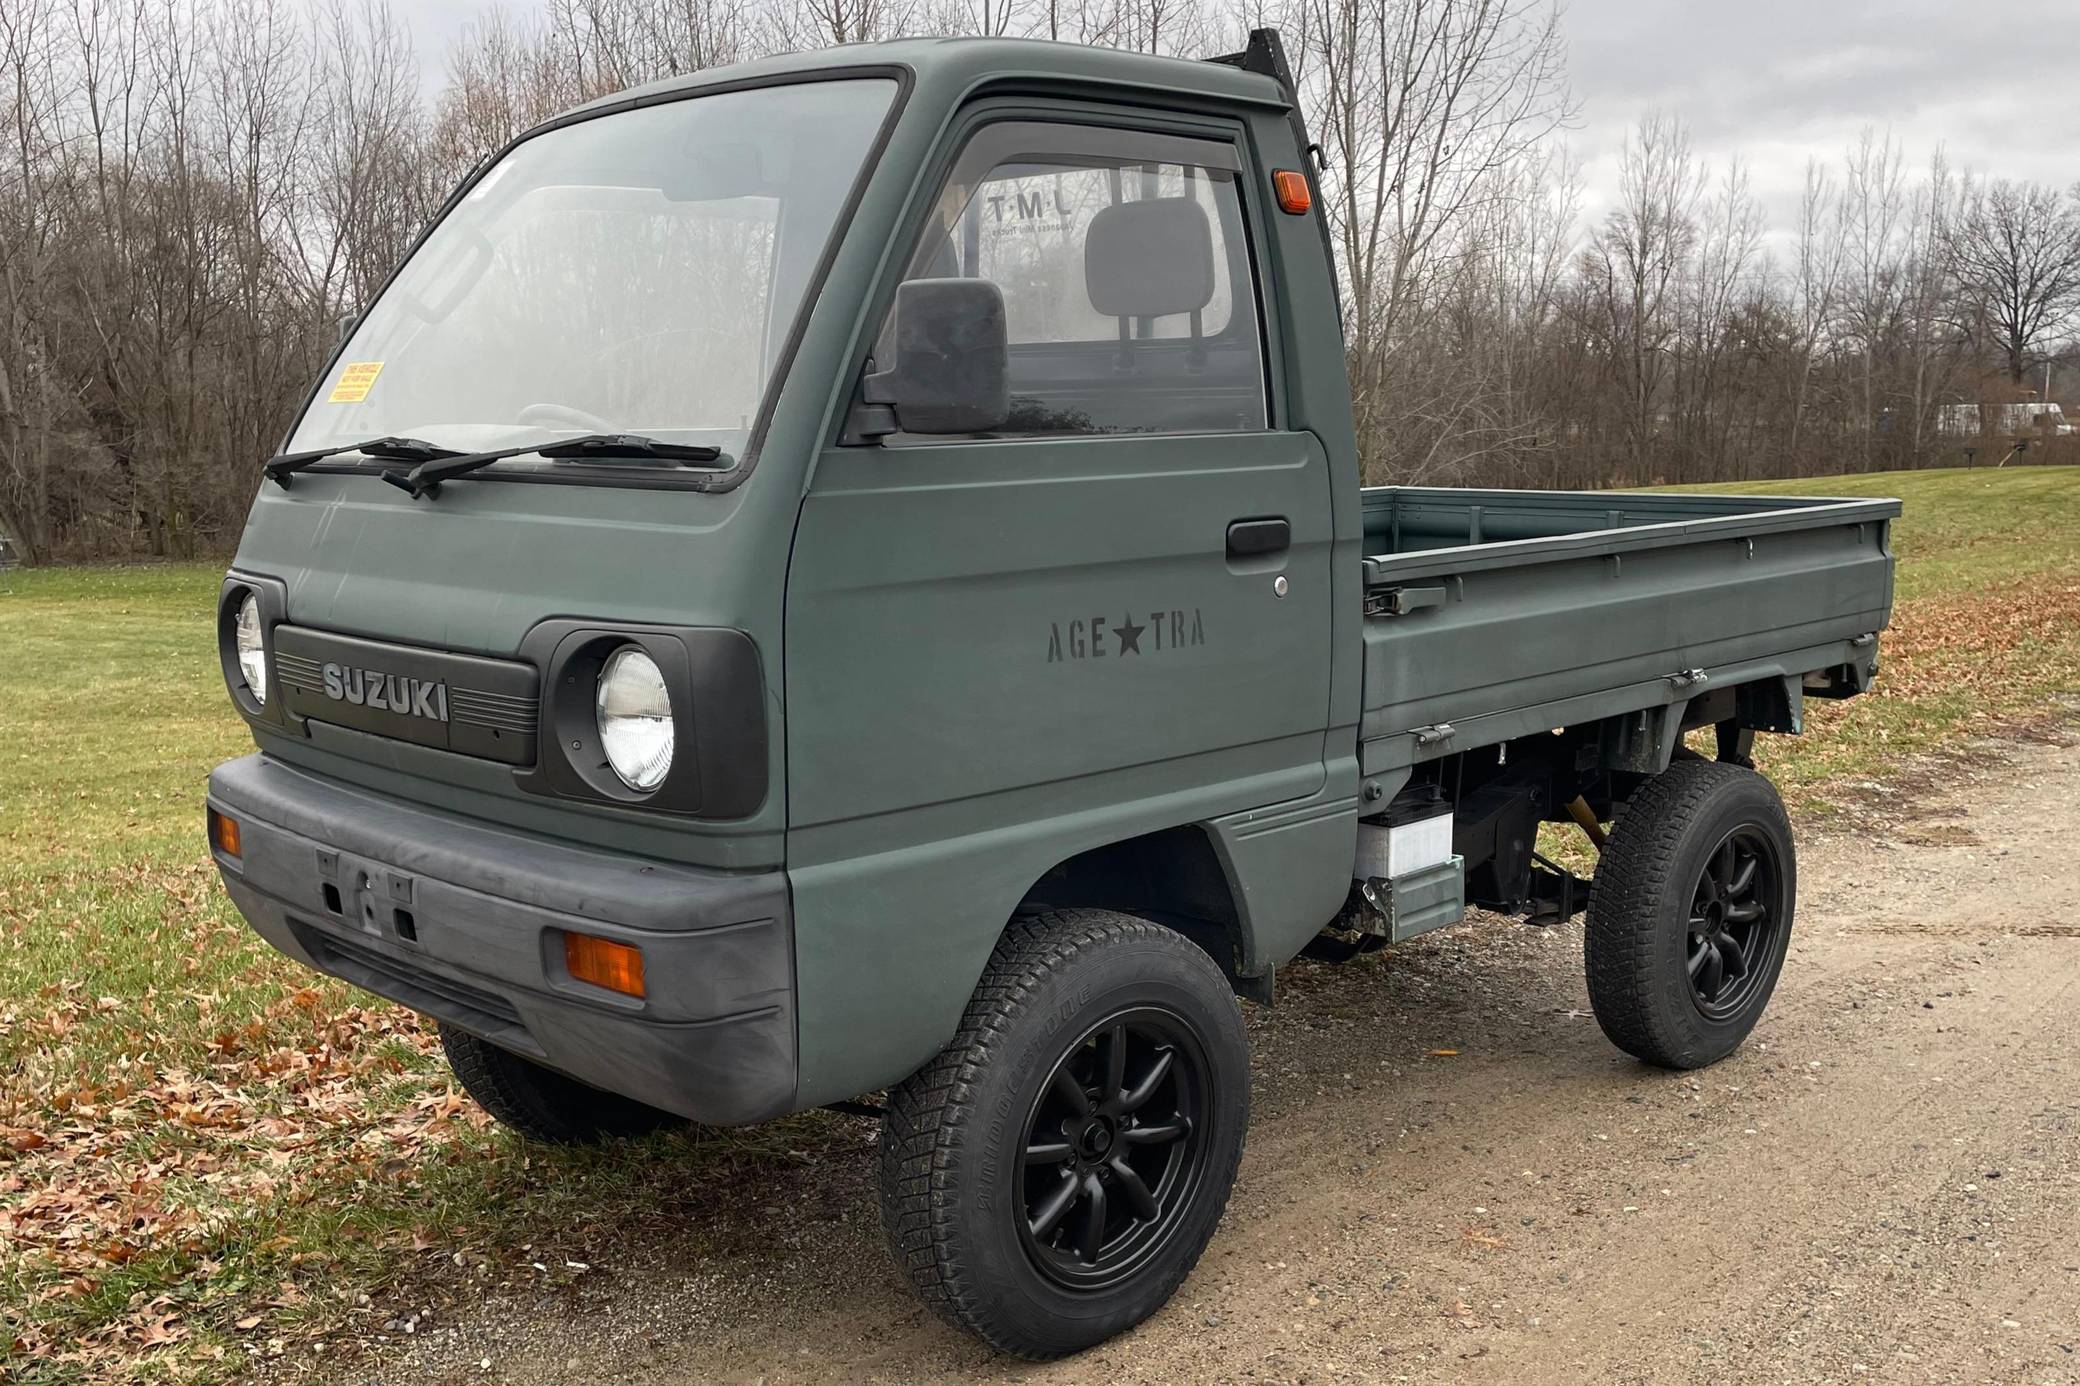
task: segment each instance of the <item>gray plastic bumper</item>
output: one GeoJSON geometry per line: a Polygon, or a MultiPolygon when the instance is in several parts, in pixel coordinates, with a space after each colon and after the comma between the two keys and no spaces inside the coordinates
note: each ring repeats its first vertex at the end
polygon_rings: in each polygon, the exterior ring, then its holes
{"type": "Polygon", "coordinates": [[[213,854],[234,901],[258,933],[287,955],[584,1081],[702,1122],[739,1125],[791,1111],[797,1084],[791,921],[784,873],[724,874],[581,848],[400,804],[313,776],[257,754],[221,765],[210,777],[209,803],[241,825],[241,857],[213,854]],[[562,965],[566,930],[632,943],[642,949],[647,995],[638,1001],[574,980],[562,965]]]}

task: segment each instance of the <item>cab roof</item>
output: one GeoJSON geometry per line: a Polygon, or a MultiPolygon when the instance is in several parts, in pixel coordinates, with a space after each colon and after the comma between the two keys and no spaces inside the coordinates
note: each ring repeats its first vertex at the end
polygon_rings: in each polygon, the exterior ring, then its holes
{"type": "Polygon", "coordinates": [[[906,70],[917,89],[956,99],[980,85],[1086,84],[1136,88],[1203,100],[1208,98],[1284,108],[1289,104],[1278,84],[1269,77],[1227,64],[1036,39],[943,37],[852,44],[773,56],[664,79],[591,101],[546,123],[549,127],[576,118],[668,100],[704,89],[767,84],[845,71],[877,68],[906,70]]]}

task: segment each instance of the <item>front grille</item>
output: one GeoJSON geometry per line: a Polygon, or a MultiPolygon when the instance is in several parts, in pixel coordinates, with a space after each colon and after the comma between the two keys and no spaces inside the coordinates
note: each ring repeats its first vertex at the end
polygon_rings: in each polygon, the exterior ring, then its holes
{"type": "Polygon", "coordinates": [[[311,692],[323,693],[322,663],[318,661],[276,650],[276,673],[278,683],[285,687],[311,692]]]}
{"type": "Polygon", "coordinates": [[[382,642],[284,624],[275,628],[274,661],[284,709],[293,718],[316,721],[513,765],[532,765],[535,761],[539,715],[538,676],[530,664],[382,642]]]}
{"type": "Polygon", "coordinates": [[[532,697],[520,698],[453,688],[448,699],[452,720],[532,737],[536,734],[538,719],[538,704],[532,697]]]}

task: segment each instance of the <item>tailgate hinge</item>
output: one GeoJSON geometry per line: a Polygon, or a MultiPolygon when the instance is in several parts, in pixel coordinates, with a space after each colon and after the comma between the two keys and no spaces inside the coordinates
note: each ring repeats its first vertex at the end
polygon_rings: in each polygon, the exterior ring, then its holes
{"type": "Polygon", "coordinates": [[[1365,599],[1365,614],[1369,617],[1409,614],[1414,611],[1444,606],[1446,598],[1446,589],[1441,586],[1395,587],[1368,593],[1365,599]]]}

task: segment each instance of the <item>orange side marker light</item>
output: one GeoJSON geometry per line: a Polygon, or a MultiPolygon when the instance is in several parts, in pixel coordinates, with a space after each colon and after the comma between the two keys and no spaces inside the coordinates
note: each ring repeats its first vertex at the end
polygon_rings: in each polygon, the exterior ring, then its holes
{"type": "Polygon", "coordinates": [[[209,840],[215,849],[234,858],[242,857],[241,846],[240,825],[236,820],[212,808],[207,811],[209,840]]]}
{"type": "Polygon", "coordinates": [[[1312,191],[1307,178],[1303,172],[1292,170],[1275,170],[1272,177],[1277,204],[1283,212],[1294,215],[1303,215],[1310,211],[1312,206],[1312,191]]]}
{"type": "Polygon", "coordinates": [[[565,961],[570,977],[625,995],[641,998],[647,995],[642,954],[637,947],[615,941],[588,935],[566,932],[564,936],[565,961]]]}

